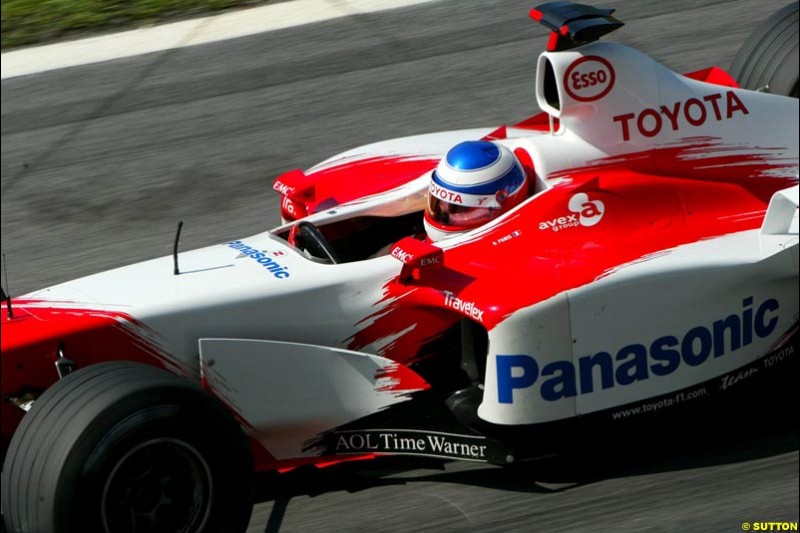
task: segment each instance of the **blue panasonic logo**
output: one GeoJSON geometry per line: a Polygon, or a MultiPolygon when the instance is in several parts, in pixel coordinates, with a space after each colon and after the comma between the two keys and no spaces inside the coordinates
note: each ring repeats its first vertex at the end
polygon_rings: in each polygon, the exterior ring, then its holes
{"type": "Polygon", "coordinates": [[[717,358],[751,344],[755,336],[765,338],[775,330],[778,322],[777,312],[780,306],[776,299],[767,299],[753,310],[753,296],[743,299],[743,309],[741,314],[733,314],[714,322],[711,327],[697,326],[690,329],[681,337],[670,335],[659,337],[647,346],[643,344],[632,344],[622,347],[613,358],[609,352],[600,352],[578,358],[577,365],[572,361],[564,360],[547,363],[541,370],[536,359],[528,355],[496,355],[498,403],[513,404],[513,390],[532,387],[541,378],[540,394],[545,401],[552,401],[594,392],[597,387],[596,377],[599,377],[599,385],[603,390],[646,380],[653,376],[664,376],[674,373],[682,363],[691,366],[700,366],[711,357],[717,358]]]}
{"type": "Polygon", "coordinates": [[[228,247],[232,248],[239,251],[246,256],[254,260],[267,270],[273,273],[273,276],[280,279],[284,279],[290,277],[290,273],[287,267],[281,265],[274,259],[268,255],[269,252],[265,250],[257,250],[237,240],[226,243],[228,247]]]}

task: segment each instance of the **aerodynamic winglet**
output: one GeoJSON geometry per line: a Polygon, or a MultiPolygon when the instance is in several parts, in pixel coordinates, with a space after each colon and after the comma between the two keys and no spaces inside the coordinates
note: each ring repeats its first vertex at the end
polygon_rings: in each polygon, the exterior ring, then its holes
{"type": "Polygon", "coordinates": [[[557,1],[543,4],[531,10],[529,14],[535,20],[552,31],[547,47],[548,51],[559,51],[571,49],[597,40],[601,37],[623,26],[623,22],[611,16],[615,10],[598,8],[591,6],[565,1],[557,1]]]}

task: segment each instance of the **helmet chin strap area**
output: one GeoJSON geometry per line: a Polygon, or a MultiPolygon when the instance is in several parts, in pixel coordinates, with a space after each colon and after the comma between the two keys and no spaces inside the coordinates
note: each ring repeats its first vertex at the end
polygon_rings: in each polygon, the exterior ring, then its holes
{"type": "Polygon", "coordinates": [[[454,231],[445,231],[435,227],[428,222],[427,220],[423,220],[424,225],[428,239],[432,242],[437,242],[448,239],[458,236],[462,234],[468,230],[454,231]]]}

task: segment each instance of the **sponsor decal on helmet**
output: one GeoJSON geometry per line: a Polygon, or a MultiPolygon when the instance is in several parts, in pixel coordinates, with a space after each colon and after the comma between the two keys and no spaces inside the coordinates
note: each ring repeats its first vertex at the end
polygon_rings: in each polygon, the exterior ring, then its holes
{"type": "Polygon", "coordinates": [[[684,130],[687,126],[699,127],[705,124],[710,117],[717,121],[729,120],[738,112],[744,115],[748,115],[749,111],[734,91],[728,91],[724,93],[716,93],[705,96],[701,99],[692,97],[684,101],[676,102],[670,106],[661,105],[659,109],[651,108],[646,108],[637,113],[632,112],[612,117],[613,121],[620,124],[623,141],[630,141],[633,128],[642,136],[648,138],[657,136],[666,127],[670,127],[674,131],[684,130]]]}
{"type": "Polygon", "coordinates": [[[488,194],[484,195],[455,192],[439,185],[432,181],[429,186],[429,190],[431,195],[443,201],[454,204],[472,207],[498,207],[508,198],[508,193],[503,189],[493,194],[488,194]]]}
{"type": "Polygon", "coordinates": [[[597,56],[584,56],[572,63],[564,73],[564,86],[567,93],[571,98],[580,102],[589,102],[601,99],[611,91],[615,82],[615,73],[611,63],[604,58],[597,56]]]}
{"type": "Polygon", "coordinates": [[[755,337],[766,339],[778,325],[780,303],[774,297],[766,300],[753,310],[754,297],[748,297],[743,300],[743,311],[712,322],[711,326],[699,325],[688,330],[682,336],[674,335],[661,336],[648,344],[635,343],[620,348],[614,357],[610,352],[602,351],[578,358],[576,363],[571,360],[552,361],[542,367],[534,357],[527,355],[496,355],[498,403],[512,404],[514,389],[526,389],[535,385],[541,380],[538,392],[544,401],[553,401],[593,393],[598,387],[604,390],[618,386],[625,386],[652,378],[667,376],[677,371],[681,365],[698,366],[751,344],[755,337]],[[599,376],[599,385],[595,380],[599,376]]]}
{"type": "Polygon", "coordinates": [[[449,307],[463,314],[480,322],[483,322],[483,310],[478,309],[474,302],[470,302],[459,299],[461,298],[456,297],[454,293],[448,291],[444,291],[445,298],[444,299],[444,304],[449,307]]]}
{"type": "Polygon", "coordinates": [[[451,191],[439,186],[435,182],[431,181],[429,189],[430,194],[431,194],[435,197],[450,203],[462,204],[463,200],[461,194],[451,191]]]}
{"type": "Polygon", "coordinates": [[[577,193],[571,197],[568,203],[568,207],[572,214],[568,214],[548,220],[539,222],[539,230],[546,230],[559,231],[579,226],[590,227],[595,225],[601,221],[605,212],[605,204],[600,200],[591,200],[586,193],[577,193]]]}
{"type": "Polygon", "coordinates": [[[273,274],[274,278],[283,279],[290,277],[290,273],[287,267],[281,265],[276,260],[269,256],[270,252],[266,250],[259,250],[249,246],[238,240],[226,243],[227,246],[240,252],[240,257],[247,257],[255,261],[261,266],[273,274]]]}

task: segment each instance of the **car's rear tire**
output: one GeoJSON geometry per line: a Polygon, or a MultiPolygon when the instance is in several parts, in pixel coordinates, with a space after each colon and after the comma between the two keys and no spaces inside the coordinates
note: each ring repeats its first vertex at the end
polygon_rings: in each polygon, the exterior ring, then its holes
{"type": "Polygon", "coordinates": [[[2,480],[2,505],[10,531],[33,532],[172,531],[237,532],[246,530],[252,507],[253,466],[248,443],[238,423],[217,400],[193,383],[158,368],[126,362],[109,362],[81,369],[54,384],[37,401],[15,432],[5,459],[2,480]]]}
{"type": "Polygon", "coordinates": [[[743,88],[754,90],[765,90],[770,93],[798,98],[798,80],[800,52],[798,22],[798,2],[794,2],[776,12],[764,21],[748,38],[741,47],[732,64],[730,73],[743,88]]]}

